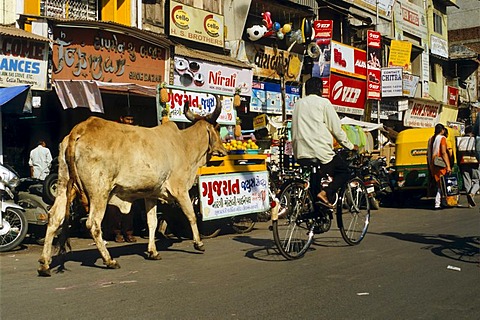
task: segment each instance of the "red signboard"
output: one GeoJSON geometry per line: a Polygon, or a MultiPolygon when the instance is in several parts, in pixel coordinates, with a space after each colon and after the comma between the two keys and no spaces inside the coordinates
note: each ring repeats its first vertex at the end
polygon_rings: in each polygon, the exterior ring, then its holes
{"type": "Polygon", "coordinates": [[[457,102],[459,93],[459,89],[455,87],[449,86],[447,86],[447,90],[445,90],[447,95],[446,100],[446,102],[448,105],[455,106],[457,105],[457,102]]]}
{"type": "Polygon", "coordinates": [[[330,73],[331,57],[331,42],[333,30],[333,20],[316,20],[313,25],[314,31],[314,38],[313,43],[317,45],[318,55],[316,58],[313,58],[312,77],[318,77],[322,78],[323,82],[323,91],[322,95],[325,97],[328,97],[329,90],[328,89],[328,85],[330,73]]]}
{"type": "Polygon", "coordinates": [[[367,33],[367,95],[367,99],[371,99],[380,100],[381,98],[381,35],[379,31],[368,30],[367,33]]]}
{"type": "Polygon", "coordinates": [[[366,79],[367,72],[366,55],[366,51],[355,48],[338,42],[332,41],[332,46],[331,71],[363,79],[366,79]]]}
{"type": "Polygon", "coordinates": [[[366,98],[366,81],[339,75],[332,73],[330,77],[330,100],[337,110],[339,112],[359,115],[363,115],[366,98]]]}

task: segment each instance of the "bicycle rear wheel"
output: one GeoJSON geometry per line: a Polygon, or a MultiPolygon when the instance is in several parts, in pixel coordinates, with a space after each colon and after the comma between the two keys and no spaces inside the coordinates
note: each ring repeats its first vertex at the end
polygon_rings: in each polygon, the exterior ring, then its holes
{"type": "Polygon", "coordinates": [[[308,219],[302,219],[303,213],[313,212],[313,202],[310,192],[304,188],[304,181],[299,180],[295,180],[284,185],[279,193],[280,207],[280,214],[278,220],[274,220],[272,223],[274,240],[277,247],[282,256],[289,260],[298,259],[304,255],[314,240],[313,223],[308,219]]]}
{"type": "Polygon", "coordinates": [[[337,223],[343,238],[349,245],[356,245],[360,243],[366,234],[370,220],[370,204],[367,191],[365,186],[361,179],[355,177],[348,182],[342,192],[339,205],[337,207],[337,223]]]}

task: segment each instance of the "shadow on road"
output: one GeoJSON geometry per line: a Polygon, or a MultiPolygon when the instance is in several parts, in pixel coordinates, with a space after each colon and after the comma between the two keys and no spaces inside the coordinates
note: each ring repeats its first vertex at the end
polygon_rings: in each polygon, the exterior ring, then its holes
{"type": "Polygon", "coordinates": [[[266,239],[254,238],[247,236],[241,235],[243,236],[235,236],[232,240],[239,242],[249,244],[256,247],[256,248],[247,251],[245,255],[247,258],[263,261],[272,261],[270,262],[279,261],[285,261],[285,260],[278,251],[276,247],[273,239],[266,239]]]}
{"type": "MultiPolygon", "coordinates": [[[[92,249],[76,250],[69,251],[64,255],[55,254],[52,259],[52,263],[50,264],[51,272],[60,273],[66,270],[65,265],[66,262],[79,262],[83,266],[106,269],[106,266],[96,264],[97,259],[98,260],[102,258],[96,246],[92,246],[92,249]]],[[[147,259],[147,243],[138,243],[134,244],[129,244],[107,248],[112,258],[114,259],[125,256],[133,255],[137,255],[147,259]]],[[[193,254],[202,254],[200,253],[191,251],[174,249],[168,249],[175,243],[183,241],[179,240],[161,238],[161,239],[156,240],[156,244],[157,250],[161,253],[167,251],[183,252],[193,254]]]]}
{"type": "Polygon", "coordinates": [[[453,235],[438,234],[438,235],[408,233],[386,232],[384,233],[380,233],[379,235],[389,236],[399,240],[408,241],[422,244],[426,244],[420,249],[429,250],[436,255],[458,261],[469,263],[480,263],[480,237],[476,236],[460,237],[453,235]]]}

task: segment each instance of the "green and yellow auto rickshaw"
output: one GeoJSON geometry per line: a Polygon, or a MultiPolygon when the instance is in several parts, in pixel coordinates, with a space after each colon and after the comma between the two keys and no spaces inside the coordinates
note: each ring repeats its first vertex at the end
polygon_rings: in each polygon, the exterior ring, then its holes
{"type": "MultiPolygon", "coordinates": [[[[429,173],[427,163],[427,146],[429,138],[433,136],[434,132],[434,127],[429,128],[417,128],[407,129],[399,132],[395,144],[395,163],[393,167],[392,180],[393,187],[395,193],[401,192],[408,193],[408,196],[412,196],[416,198],[420,198],[427,195],[429,180],[429,173]]],[[[455,138],[461,134],[456,129],[448,128],[447,146],[451,151],[451,155],[453,159],[452,173],[457,173],[460,182],[459,168],[456,164],[456,149],[455,138]]]]}

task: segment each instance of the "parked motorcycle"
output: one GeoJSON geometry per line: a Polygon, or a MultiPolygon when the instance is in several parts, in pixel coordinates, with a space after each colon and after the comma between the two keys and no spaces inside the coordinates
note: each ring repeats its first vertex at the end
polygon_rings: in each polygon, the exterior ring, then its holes
{"type": "Polygon", "coordinates": [[[366,158],[363,162],[361,168],[361,175],[366,186],[370,201],[372,209],[377,210],[380,208],[380,203],[385,200],[386,200],[388,196],[392,194],[393,191],[390,182],[390,176],[387,168],[386,157],[380,157],[372,161],[370,158],[366,158]]]}
{"type": "Polygon", "coordinates": [[[0,164],[0,196],[1,200],[0,223],[0,252],[9,251],[21,244],[26,236],[28,227],[24,209],[18,204],[14,203],[14,191],[20,182],[18,175],[13,169],[6,165],[0,164]]]}

